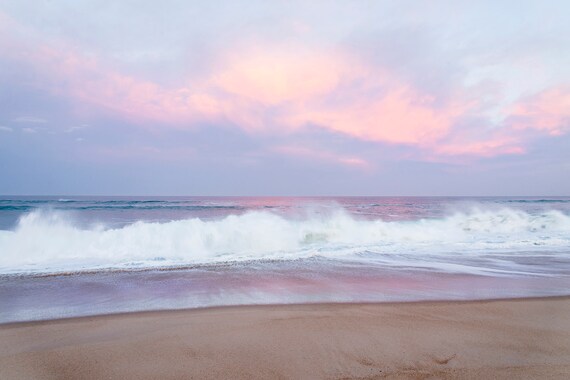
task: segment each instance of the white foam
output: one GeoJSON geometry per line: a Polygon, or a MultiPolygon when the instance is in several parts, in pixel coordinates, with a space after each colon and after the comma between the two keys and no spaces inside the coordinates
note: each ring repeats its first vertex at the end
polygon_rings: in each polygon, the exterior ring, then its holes
{"type": "Polygon", "coordinates": [[[14,231],[0,231],[0,273],[33,272],[138,266],[155,266],[212,263],[218,262],[263,259],[296,259],[317,255],[332,258],[354,258],[375,260],[390,265],[438,266],[444,270],[452,265],[434,257],[455,257],[472,253],[483,253],[543,250],[567,252],[570,245],[570,217],[558,211],[548,211],[536,215],[506,208],[498,210],[474,210],[464,213],[456,213],[445,218],[410,221],[388,222],[380,220],[357,220],[341,209],[326,215],[313,215],[302,219],[288,218],[269,212],[249,212],[242,215],[232,215],[220,220],[201,220],[196,218],[165,223],[138,222],[121,228],[107,228],[103,226],[80,228],[72,220],[69,214],[51,211],[35,211],[23,216],[14,231]]]}

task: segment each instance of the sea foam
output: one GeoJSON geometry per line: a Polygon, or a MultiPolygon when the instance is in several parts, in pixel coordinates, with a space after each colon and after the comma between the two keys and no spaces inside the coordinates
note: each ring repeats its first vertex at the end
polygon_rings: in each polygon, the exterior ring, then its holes
{"type": "Polygon", "coordinates": [[[358,219],[341,209],[323,215],[313,214],[303,217],[288,217],[265,211],[252,211],[239,215],[230,215],[218,220],[204,220],[196,218],[157,223],[139,221],[120,228],[109,228],[103,225],[80,227],[67,212],[36,210],[21,217],[16,228],[10,231],[0,231],[0,273],[50,272],[110,268],[141,268],[161,266],[205,264],[265,259],[289,260],[316,257],[344,260],[368,260],[385,265],[432,265],[428,262],[439,262],[438,268],[454,268],[462,258],[483,254],[487,256],[536,251],[567,254],[570,246],[570,217],[558,211],[547,211],[534,214],[508,208],[488,210],[474,208],[467,212],[458,212],[439,219],[424,219],[413,221],[391,221],[358,219]]]}

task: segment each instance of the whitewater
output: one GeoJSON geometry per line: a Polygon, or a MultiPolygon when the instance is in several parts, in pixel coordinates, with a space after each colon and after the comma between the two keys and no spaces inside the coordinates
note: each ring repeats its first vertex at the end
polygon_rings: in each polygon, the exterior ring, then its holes
{"type": "MultiPolygon", "coordinates": [[[[551,261],[566,261],[570,251],[570,216],[561,211],[546,208],[534,212],[498,205],[471,204],[462,211],[445,211],[440,217],[386,220],[376,214],[365,218],[334,202],[321,210],[314,205],[299,206],[295,214],[243,207],[242,212],[210,217],[191,217],[166,221],[139,220],[113,227],[103,222],[78,223],[77,208],[70,210],[41,207],[32,210],[24,209],[13,228],[0,231],[0,273],[52,273],[88,270],[171,267],[264,260],[292,260],[317,258],[362,262],[394,268],[428,269],[449,272],[478,273],[547,274],[560,272],[560,265],[550,265],[551,261]]],[[[170,203],[159,205],[154,202],[120,204],[107,202],[90,205],[118,212],[134,206],[142,209],[172,207],[170,203]]],[[[193,207],[208,208],[204,204],[193,207]]]]}
{"type": "Polygon", "coordinates": [[[487,198],[341,197],[330,198],[190,197],[11,197],[0,198],[0,322],[20,321],[135,311],[189,308],[227,305],[323,302],[368,302],[504,298],[537,296],[570,295],[570,198],[491,197],[487,198]]]}

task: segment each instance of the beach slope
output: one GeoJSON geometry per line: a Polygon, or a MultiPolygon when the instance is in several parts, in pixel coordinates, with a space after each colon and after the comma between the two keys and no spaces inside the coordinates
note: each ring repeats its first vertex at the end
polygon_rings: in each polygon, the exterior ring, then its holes
{"type": "Polygon", "coordinates": [[[241,379],[533,379],[570,379],[570,298],[553,298],[465,302],[434,302],[387,304],[330,304],[226,307],[192,310],[137,313],[28,323],[0,325],[0,379],[204,379],[226,378],[241,379]]]}

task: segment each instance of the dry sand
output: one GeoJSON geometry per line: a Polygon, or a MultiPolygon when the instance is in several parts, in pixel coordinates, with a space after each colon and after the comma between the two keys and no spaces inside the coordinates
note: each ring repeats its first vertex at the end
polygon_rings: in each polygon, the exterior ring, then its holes
{"type": "Polygon", "coordinates": [[[246,379],[528,379],[570,379],[570,298],[546,298],[476,302],[444,302],[393,304],[331,304],[229,307],[196,310],[151,312],[4,325],[0,326],[0,379],[246,379]]]}

